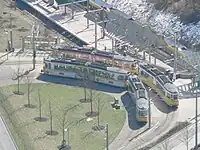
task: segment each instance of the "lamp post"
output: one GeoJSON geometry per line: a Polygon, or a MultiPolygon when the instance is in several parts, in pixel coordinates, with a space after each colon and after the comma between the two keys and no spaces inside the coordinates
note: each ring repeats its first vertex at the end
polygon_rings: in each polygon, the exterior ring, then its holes
{"type": "Polygon", "coordinates": [[[109,143],[108,130],[108,122],[106,125],[106,150],[109,150],[109,143]]]}
{"type": "Polygon", "coordinates": [[[69,128],[65,129],[64,128],[63,135],[63,140],[61,145],[59,149],[60,150],[70,150],[69,137],[69,128]],[[65,136],[65,132],[67,132],[67,137],[68,141],[67,142],[67,146],[66,143],[65,136]]]}
{"type": "MultiPolygon", "coordinates": [[[[198,114],[198,97],[197,90],[196,88],[196,93],[195,98],[196,96],[195,103],[195,150],[199,149],[198,148],[198,118],[197,120],[198,114]]],[[[200,81],[197,81],[197,88],[199,88],[200,86],[200,81]]]]}
{"type": "Polygon", "coordinates": [[[148,126],[149,124],[149,130],[151,127],[151,102],[149,101],[151,101],[150,97],[150,93],[151,89],[152,88],[148,87],[148,91],[149,103],[148,101],[149,109],[148,108],[149,112],[148,110],[149,117],[148,115],[149,122],[148,126]]]}
{"type": "Polygon", "coordinates": [[[174,51],[175,49],[174,54],[174,66],[173,77],[173,81],[177,80],[176,79],[177,63],[177,49],[176,38],[176,34],[175,32],[174,41],[175,41],[174,46],[174,51]]]}

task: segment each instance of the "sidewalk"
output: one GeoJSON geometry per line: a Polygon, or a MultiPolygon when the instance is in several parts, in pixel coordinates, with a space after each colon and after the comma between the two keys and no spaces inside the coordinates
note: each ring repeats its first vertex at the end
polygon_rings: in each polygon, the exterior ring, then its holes
{"type": "Polygon", "coordinates": [[[0,150],[17,150],[17,149],[11,136],[8,130],[7,129],[6,124],[5,126],[4,121],[0,115],[0,138],[1,136],[0,141],[0,150]]]}

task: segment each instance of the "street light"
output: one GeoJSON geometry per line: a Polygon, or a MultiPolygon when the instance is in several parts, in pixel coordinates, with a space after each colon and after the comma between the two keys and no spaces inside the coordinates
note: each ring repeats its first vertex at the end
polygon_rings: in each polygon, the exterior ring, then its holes
{"type": "Polygon", "coordinates": [[[70,150],[71,149],[69,141],[69,128],[65,129],[64,130],[63,140],[61,145],[59,149],[60,150],[70,150]],[[67,132],[67,137],[68,141],[66,146],[66,143],[65,136],[65,132],[67,132]]]}
{"type": "Polygon", "coordinates": [[[148,114],[149,114],[148,119],[149,117],[149,130],[151,127],[151,104],[150,100],[151,102],[150,94],[151,88],[149,86],[147,91],[148,91],[149,102],[148,100],[149,109],[148,114]]]}

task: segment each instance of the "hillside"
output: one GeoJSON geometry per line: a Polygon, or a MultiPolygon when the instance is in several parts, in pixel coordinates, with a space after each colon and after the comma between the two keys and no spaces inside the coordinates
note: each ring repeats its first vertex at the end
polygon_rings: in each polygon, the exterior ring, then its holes
{"type": "Polygon", "coordinates": [[[182,22],[187,24],[188,23],[194,23],[199,21],[200,19],[200,1],[198,0],[147,0],[151,3],[153,3],[156,9],[162,11],[173,13],[180,17],[180,18],[182,22]]]}

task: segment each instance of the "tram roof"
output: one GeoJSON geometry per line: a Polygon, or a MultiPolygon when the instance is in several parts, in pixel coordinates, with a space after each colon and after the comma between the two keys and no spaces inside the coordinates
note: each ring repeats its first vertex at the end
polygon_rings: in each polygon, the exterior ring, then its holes
{"type": "Polygon", "coordinates": [[[171,83],[166,83],[164,86],[167,91],[171,93],[175,93],[174,94],[178,93],[177,87],[173,84],[171,83]]]}
{"type": "Polygon", "coordinates": [[[89,66],[87,67],[98,69],[110,71],[114,73],[127,74],[128,74],[128,71],[126,70],[115,67],[113,67],[110,65],[104,64],[100,62],[89,62],[85,60],[73,59],[64,59],[66,60],[59,59],[55,59],[51,58],[49,59],[45,59],[45,61],[53,62],[57,63],[66,64],[78,65],[83,66],[89,66]]]}
{"type": "Polygon", "coordinates": [[[139,98],[137,101],[137,105],[136,106],[141,110],[147,110],[149,106],[148,105],[148,99],[143,98],[139,98]]]}
{"type": "MultiPolygon", "coordinates": [[[[93,54],[99,56],[107,57],[111,58],[113,57],[113,53],[112,52],[108,52],[97,50],[91,47],[92,48],[78,47],[72,47],[61,45],[55,45],[57,46],[52,46],[52,50],[53,49],[65,52],[69,51],[72,52],[79,52],[87,54],[93,54]]],[[[132,62],[136,60],[135,59],[129,56],[124,56],[120,54],[115,53],[114,55],[114,59],[128,61],[132,62]]]]}
{"type": "Polygon", "coordinates": [[[78,3],[88,1],[86,0],[55,0],[55,2],[59,5],[70,4],[74,2],[78,3]]]}
{"type": "Polygon", "coordinates": [[[166,75],[160,75],[158,76],[157,77],[158,81],[163,85],[167,84],[168,83],[172,84],[172,83],[166,75]]]}
{"type": "Polygon", "coordinates": [[[146,70],[147,72],[155,77],[157,76],[164,75],[163,72],[162,72],[156,68],[148,64],[140,64],[140,67],[146,70]]]}

